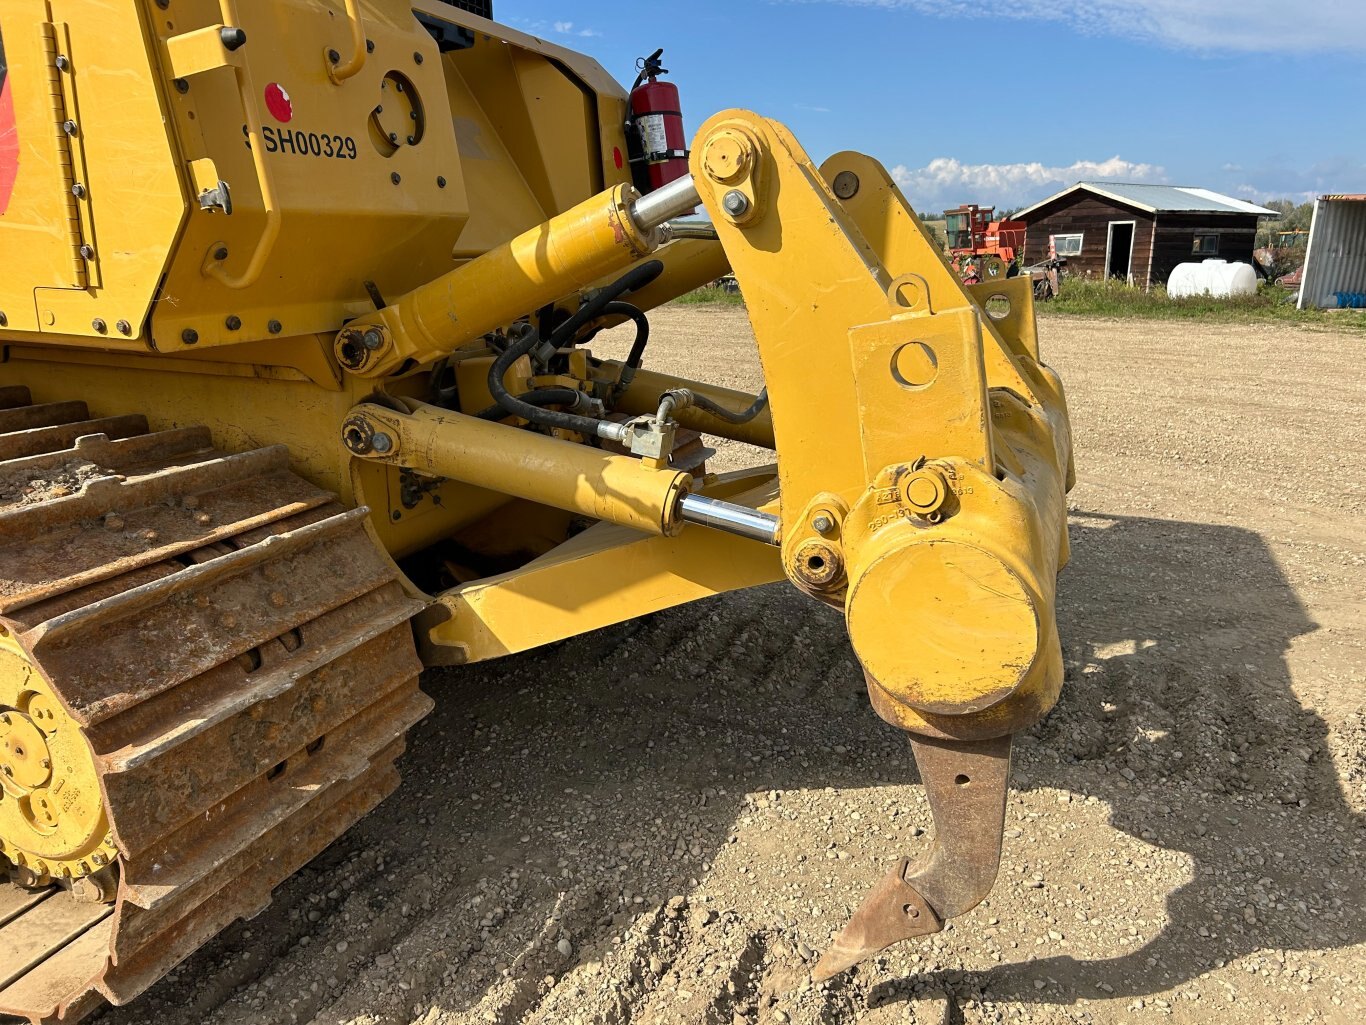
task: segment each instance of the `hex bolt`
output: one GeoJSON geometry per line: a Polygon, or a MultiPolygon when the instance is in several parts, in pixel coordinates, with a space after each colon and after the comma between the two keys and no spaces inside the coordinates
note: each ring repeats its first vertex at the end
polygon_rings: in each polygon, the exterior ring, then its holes
{"type": "Polygon", "coordinates": [[[416,137],[413,135],[408,135],[406,140],[409,145],[413,145],[416,144],[416,137]]]}
{"type": "Polygon", "coordinates": [[[182,94],[188,93],[190,89],[190,84],[185,78],[178,78],[174,80],[174,85],[177,91],[182,94]]]}
{"type": "Polygon", "coordinates": [[[97,332],[102,334],[106,332],[107,328],[106,322],[100,318],[95,318],[92,322],[92,328],[97,332]]]}
{"type": "Polygon", "coordinates": [[[392,184],[397,185],[401,182],[401,175],[397,172],[393,172],[390,177],[392,184]]]}
{"type": "Polygon", "coordinates": [[[94,247],[87,243],[80,245],[79,252],[83,259],[89,260],[93,258],[95,254],[94,247]]]}
{"type": "Polygon", "coordinates": [[[367,39],[366,42],[366,47],[367,53],[373,53],[375,49],[375,45],[373,40],[367,39]]]}
{"type": "Polygon", "coordinates": [[[74,136],[77,131],[77,123],[73,120],[69,119],[63,122],[62,129],[65,134],[69,136],[74,136]]]}
{"type": "Polygon", "coordinates": [[[132,332],[132,328],[130,322],[125,319],[121,319],[116,322],[116,328],[122,335],[129,336],[132,332]]]}
{"type": "Polygon", "coordinates": [[[192,328],[187,328],[182,331],[181,337],[184,344],[191,345],[197,343],[199,337],[197,331],[192,328]]]}
{"type": "Polygon", "coordinates": [[[55,60],[55,64],[58,69],[64,71],[68,70],[70,66],[69,59],[64,55],[58,55],[55,60]]]}
{"type": "Polygon", "coordinates": [[[268,331],[273,334],[279,334],[283,329],[282,323],[278,320],[273,319],[268,322],[268,331]]]}
{"type": "Polygon", "coordinates": [[[229,331],[236,331],[241,328],[242,322],[239,316],[235,315],[229,315],[225,321],[225,325],[229,331]]]}
{"type": "Polygon", "coordinates": [[[224,246],[220,246],[214,250],[213,257],[216,261],[221,262],[225,261],[228,257],[230,251],[224,246]]]}
{"type": "Polygon", "coordinates": [[[327,52],[328,60],[334,65],[340,63],[341,55],[336,49],[329,48],[327,52]]]}
{"type": "Polygon", "coordinates": [[[398,136],[396,132],[390,132],[388,136],[391,143],[398,144],[398,136]]]}
{"type": "Polygon", "coordinates": [[[367,349],[374,351],[382,347],[383,343],[383,336],[381,332],[373,327],[365,331],[362,336],[362,342],[367,349]]]}
{"type": "Polygon", "coordinates": [[[415,63],[419,65],[423,63],[424,59],[423,55],[419,52],[414,52],[413,57],[415,63]]]}
{"type": "Polygon", "coordinates": [[[749,198],[742,192],[738,190],[729,190],[723,198],[722,206],[726,213],[733,217],[739,217],[745,214],[750,208],[749,198]]]}
{"type": "Polygon", "coordinates": [[[87,190],[84,184],[77,182],[71,187],[71,191],[74,196],[79,199],[84,199],[87,194],[87,190]]]}
{"type": "Polygon", "coordinates": [[[829,515],[822,513],[815,516],[812,522],[813,527],[819,534],[827,534],[834,529],[834,521],[829,515]]]}
{"type": "Polygon", "coordinates": [[[7,315],[2,311],[0,311],[0,327],[6,327],[8,322],[7,315]]]}
{"type": "Polygon", "coordinates": [[[393,442],[389,435],[382,432],[376,432],[371,440],[371,445],[374,451],[381,454],[389,452],[393,447],[393,442]]]}
{"type": "Polygon", "coordinates": [[[447,180],[444,176],[438,175],[436,181],[438,188],[444,189],[447,184],[447,180]]]}

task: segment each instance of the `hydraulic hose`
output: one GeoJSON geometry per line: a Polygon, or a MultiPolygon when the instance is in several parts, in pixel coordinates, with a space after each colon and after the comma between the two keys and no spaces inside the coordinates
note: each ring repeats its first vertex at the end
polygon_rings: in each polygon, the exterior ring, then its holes
{"type": "Polygon", "coordinates": [[[691,407],[697,408],[719,419],[732,424],[742,424],[750,422],[767,406],[768,399],[766,386],[760,392],[752,404],[743,411],[737,412],[724,407],[706,396],[699,394],[688,389],[676,389],[665,393],[661,398],[656,419],[663,421],[669,419],[675,410],[691,407]]]}
{"type": "MultiPolygon", "coordinates": [[[[539,407],[554,405],[562,405],[572,408],[581,404],[587,397],[583,392],[565,387],[547,387],[526,392],[516,397],[517,401],[539,407]]],[[[489,420],[499,420],[511,414],[498,402],[474,414],[477,418],[489,420]]]]}
{"type": "MultiPolygon", "coordinates": [[[[500,407],[508,413],[541,425],[619,441],[625,435],[625,428],[620,424],[566,412],[544,409],[510,394],[503,383],[503,378],[516,360],[532,351],[540,342],[540,335],[531,324],[517,324],[509,332],[510,345],[495,360],[490,368],[487,381],[489,390],[500,407]]],[[[549,340],[553,347],[558,348],[570,342],[581,327],[602,314],[605,308],[623,294],[650,283],[663,271],[663,263],[653,260],[636,267],[600,291],[559,326],[549,340]]]]}

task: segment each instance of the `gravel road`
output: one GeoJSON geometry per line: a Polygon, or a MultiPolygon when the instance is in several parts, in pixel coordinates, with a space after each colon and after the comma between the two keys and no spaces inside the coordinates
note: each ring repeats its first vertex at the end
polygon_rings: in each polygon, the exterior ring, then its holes
{"type": "MultiPolygon", "coordinates": [[[[666,1023],[1359,1022],[1366,1016],[1366,508],[1366,368],[1360,335],[1253,327],[1114,322],[1049,317],[1041,323],[1045,357],[1061,371],[1071,400],[1080,481],[1071,497],[1072,562],[1061,579],[1059,614],[1069,680],[1057,710],[1018,743],[1001,878],[991,898],[939,936],[907,944],[824,986],[810,984],[809,965],[891,859],[927,846],[928,811],[905,740],[871,713],[838,616],[783,585],[727,595],[493,663],[424,677],[438,708],[412,735],[402,790],[282,888],[262,916],[231,928],[130,1008],[106,1012],[101,1025],[312,1023],[658,1025],[666,1023]]],[[[756,388],[760,373],[743,311],[672,307],[654,317],[653,367],[756,388]]],[[[741,466],[752,453],[722,444],[714,468],[741,466]]]]}

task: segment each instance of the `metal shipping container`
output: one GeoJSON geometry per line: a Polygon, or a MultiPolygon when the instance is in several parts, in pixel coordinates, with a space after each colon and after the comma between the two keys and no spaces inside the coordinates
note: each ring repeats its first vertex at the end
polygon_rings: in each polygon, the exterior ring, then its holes
{"type": "Polygon", "coordinates": [[[1366,194],[1320,196],[1316,202],[1302,277],[1298,308],[1332,308],[1341,305],[1355,305],[1359,296],[1366,296],[1366,194]],[[1339,294],[1348,298],[1346,303],[1339,302],[1339,294]]]}

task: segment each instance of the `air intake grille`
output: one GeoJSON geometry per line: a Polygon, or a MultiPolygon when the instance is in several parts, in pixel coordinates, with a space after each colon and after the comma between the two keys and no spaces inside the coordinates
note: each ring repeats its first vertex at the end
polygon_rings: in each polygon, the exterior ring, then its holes
{"type": "Polygon", "coordinates": [[[449,5],[485,18],[492,19],[492,0],[443,0],[449,5]]]}

